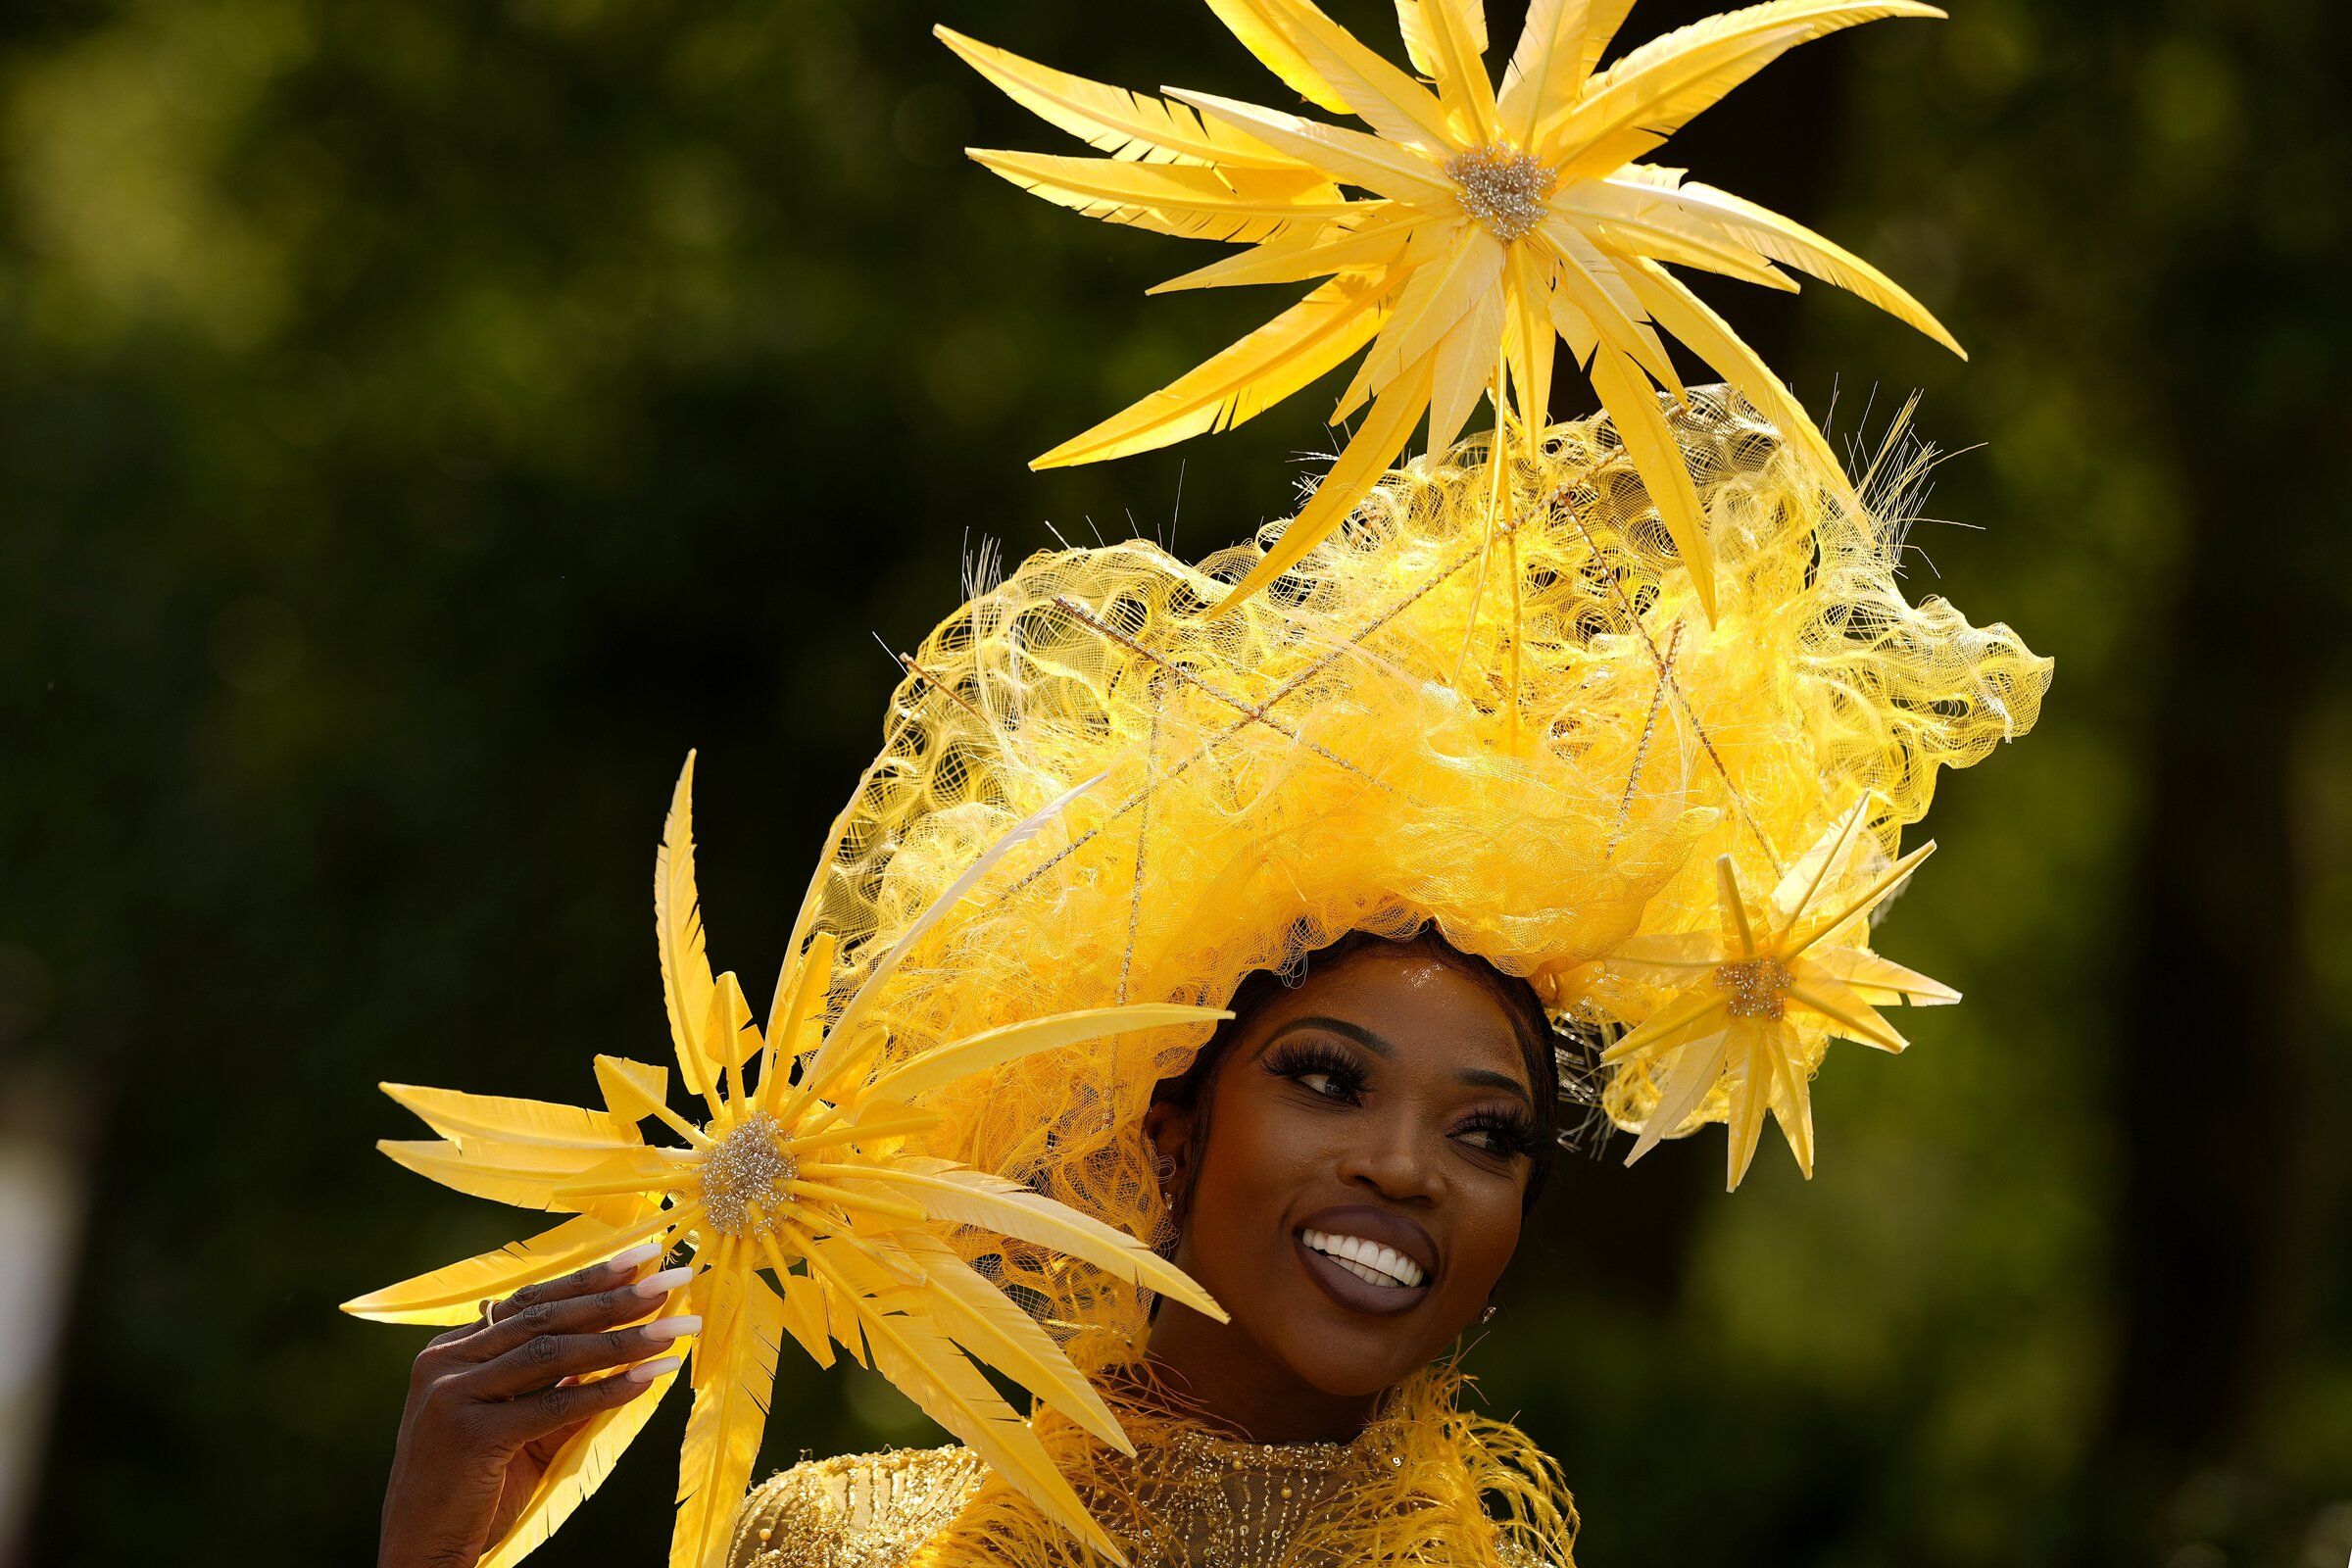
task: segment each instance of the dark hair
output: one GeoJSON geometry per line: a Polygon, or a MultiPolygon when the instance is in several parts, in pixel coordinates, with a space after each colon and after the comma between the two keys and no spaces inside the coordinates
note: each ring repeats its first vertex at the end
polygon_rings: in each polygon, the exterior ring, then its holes
{"type": "Polygon", "coordinates": [[[1181,1226],[1206,1145],[1211,1086],[1223,1061],[1250,1018],[1283,990],[1295,988],[1315,965],[1329,966],[1374,946],[1424,954],[1446,963],[1491,989],[1509,1015],[1527,1067],[1537,1135],[1521,1213],[1531,1210],[1547,1178],[1556,1140],[1558,1072],[1551,1023],[1532,983],[1504,973],[1485,958],[1458,950],[1429,925],[1409,937],[1396,938],[1357,929],[1299,958],[1295,971],[1260,969],[1244,978],[1227,1004],[1234,1016],[1220,1023],[1182,1074],[1160,1081],[1152,1091],[1152,1103],[1171,1102],[1191,1114],[1186,1184],[1171,1200],[1170,1219],[1181,1226]]]}

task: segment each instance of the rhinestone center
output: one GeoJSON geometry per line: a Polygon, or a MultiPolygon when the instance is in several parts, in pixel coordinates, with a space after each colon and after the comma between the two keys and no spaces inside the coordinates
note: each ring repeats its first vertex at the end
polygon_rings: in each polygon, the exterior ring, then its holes
{"type": "Polygon", "coordinates": [[[1499,143],[1454,154],[1444,165],[1444,172],[1456,183],[1462,211],[1507,244],[1518,240],[1541,224],[1546,213],[1545,201],[1556,186],[1556,172],[1530,154],[1499,143]]]}
{"type": "Polygon", "coordinates": [[[767,1214],[794,1200],[780,1185],[799,1176],[796,1158],[779,1147],[780,1127],[773,1116],[761,1111],[740,1120],[708,1154],[701,1165],[700,1196],[710,1226],[726,1236],[742,1236],[760,1226],[752,1212],[756,1206],[767,1214]]]}
{"type": "Polygon", "coordinates": [[[1735,1017],[1778,1019],[1783,1018],[1790,977],[1786,967],[1772,957],[1762,957],[1720,965],[1716,970],[1715,985],[1730,994],[1729,1011],[1735,1017]]]}

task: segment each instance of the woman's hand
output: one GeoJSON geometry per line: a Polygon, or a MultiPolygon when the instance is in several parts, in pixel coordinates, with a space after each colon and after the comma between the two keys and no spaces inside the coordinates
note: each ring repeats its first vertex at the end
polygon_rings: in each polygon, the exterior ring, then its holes
{"type": "Polygon", "coordinates": [[[561,1446],[586,1420],[644,1393],[679,1359],[661,1353],[677,1339],[700,1331],[701,1319],[689,1315],[619,1328],[657,1309],[663,1298],[690,1279],[691,1269],[673,1269],[639,1280],[643,1266],[658,1260],[658,1248],[649,1244],[561,1279],[520,1290],[477,1318],[431,1341],[416,1360],[383,1509],[379,1568],[471,1568],[483,1551],[503,1538],[561,1446]],[[588,1383],[582,1377],[634,1362],[628,1371],[588,1383]]]}

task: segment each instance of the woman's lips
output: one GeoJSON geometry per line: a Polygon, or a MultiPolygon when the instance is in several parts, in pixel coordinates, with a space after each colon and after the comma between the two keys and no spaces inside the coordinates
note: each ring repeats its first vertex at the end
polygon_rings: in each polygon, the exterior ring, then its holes
{"type": "Polygon", "coordinates": [[[1393,1315],[1409,1309],[1426,1298],[1440,1269],[1435,1242],[1421,1225],[1393,1211],[1362,1203],[1326,1208],[1305,1217],[1293,1231],[1293,1243],[1309,1277],[1346,1308],[1374,1315],[1393,1315]],[[1421,1280],[1415,1285],[1371,1283],[1305,1241],[1309,1232],[1328,1237],[1354,1237],[1391,1249],[1420,1270],[1421,1280]]]}

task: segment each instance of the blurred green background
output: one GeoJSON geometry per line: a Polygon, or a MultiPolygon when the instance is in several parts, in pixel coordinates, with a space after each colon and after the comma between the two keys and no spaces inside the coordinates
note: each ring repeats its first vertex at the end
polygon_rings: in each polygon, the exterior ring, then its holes
{"type": "MultiPolygon", "coordinates": [[[[965,142],[1064,149],[931,40],[935,20],[1090,76],[1282,99],[1196,0],[12,0],[0,14],[0,1229],[6,1239],[0,1550],[40,1565],[367,1560],[414,1332],[341,1318],[338,1299],[515,1234],[513,1213],[428,1186],[369,1149],[408,1130],[379,1078],[563,1099],[588,1092],[587,1054],[664,1049],[646,885],[669,780],[699,745],[705,900],[720,964],[767,974],[825,822],[877,743],[890,659],[958,601],[961,554],[1151,531],[1197,556],[1282,514],[1323,435],[1309,396],[1234,433],[1110,466],[1032,475],[1023,462],[1279,308],[1273,292],[1143,301],[1201,250],[1049,209],[962,160],[965,142]]],[[[1971,1006],[1920,1017],[1901,1062],[1841,1047],[1821,1080],[1822,1174],[1808,1186],[1773,1152],[1727,1200],[1713,1140],[1565,1171],[1471,1368],[1562,1462],[1585,1506],[1588,1565],[2338,1564],[2352,1548],[2352,1289],[2343,1243],[2352,925],[2352,723],[2346,627],[2348,23],[2325,0],[1955,0],[1949,24],[1889,23],[1800,50],[1676,139],[1671,162],[1822,226],[1910,283],[1973,350],[1965,366],[1843,295],[1705,288],[1849,439],[1920,387],[1923,429],[1951,448],[1910,575],[2059,660],[2039,733],[1946,783],[1933,826],[1947,848],[1895,914],[1901,956],[1970,992],[1971,1006]]],[[[887,1388],[787,1356],[764,1461],[935,1438],[887,1388]]],[[[682,1400],[540,1563],[659,1562],[682,1400]]],[[[1702,14],[1684,0],[1643,0],[1629,41],[1702,14]]],[[[1387,7],[1334,6],[1394,55],[1387,7]]]]}

